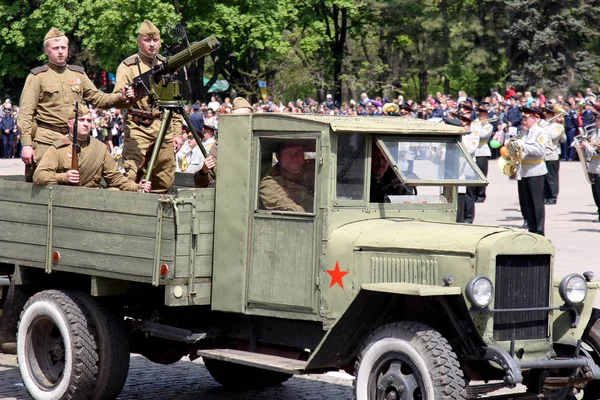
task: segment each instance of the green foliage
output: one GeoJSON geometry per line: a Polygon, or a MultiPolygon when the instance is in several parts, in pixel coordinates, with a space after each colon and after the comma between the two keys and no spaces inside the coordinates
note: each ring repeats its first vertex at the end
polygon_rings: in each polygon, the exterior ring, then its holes
{"type": "Polygon", "coordinates": [[[207,94],[201,78],[227,79],[236,92],[258,97],[257,80],[267,80],[271,94],[286,100],[324,92],[336,93],[343,101],[367,91],[371,97],[401,93],[416,100],[437,91],[454,93],[461,89],[475,97],[487,95],[490,87],[503,87],[509,81],[522,90],[542,87],[550,91],[580,90],[598,80],[600,42],[596,27],[600,25],[600,0],[422,0],[220,0],[201,2],[194,0],[0,0],[0,93],[17,98],[29,70],[45,61],[41,40],[52,25],[66,31],[70,39],[71,62],[83,65],[90,74],[104,69],[113,73],[121,60],[138,50],[135,39],[138,26],[145,19],[151,19],[163,32],[163,42],[169,42],[164,27],[179,21],[185,22],[191,42],[215,34],[222,42],[222,48],[206,59],[197,61],[186,69],[191,81],[196,82],[191,97],[204,98],[207,94]]]}

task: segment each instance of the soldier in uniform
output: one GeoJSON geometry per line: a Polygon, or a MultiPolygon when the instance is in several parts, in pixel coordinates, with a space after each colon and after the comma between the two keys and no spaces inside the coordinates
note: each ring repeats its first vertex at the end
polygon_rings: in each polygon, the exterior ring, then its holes
{"type": "MultiPolygon", "coordinates": [[[[600,114],[597,114],[595,121],[595,128],[589,135],[588,151],[593,154],[588,164],[588,172],[590,179],[593,199],[599,213],[600,213],[600,155],[596,154],[598,153],[596,143],[600,143],[600,114]]],[[[599,218],[594,219],[593,222],[600,222],[600,215],[599,218]]]]}
{"type": "Polygon", "coordinates": [[[386,197],[390,195],[412,195],[416,194],[414,188],[408,187],[403,185],[390,167],[389,161],[374,142],[372,147],[371,168],[371,173],[370,200],[371,203],[382,203],[386,202],[386,197]]]}
{"type": "Polygon", "coordinates": [[[515,95],[510,96],[510,100],[509,98],[510,105],[504,116],[504,123],[507,124],[507,128],[514,127],[516,128],[518,132],[521,130],[521,126],[523,118],[521,112],[519,108],[518,102],[521,96],[515,94],[515,95]]]}
{"type": "Polygon", "coordinates": [[[573,141],[579,127],[579,121],[578,116],[576,111],[572,109],[571,104],[566,101],[563,105],[566,112],[567,112],[564,118],[564,123],[566,134],[566,140],[563,144],[563,159],[566,161],[572,161],[574,158],[575,150],[572,146],[573,141]]]}
{"type": "Polygon", "coordinates": [[[304,159],[305,148],[304,144],[300,141],[289,140],[281,143],[276,153],[278,164],[277,163],[272,174],[263,178],[260,184],[259,194],[262,205],[264,209],[271,210],[303,212],[313,213],[314,193],[314,172],[307,171],[305,167],[305,157],[304,159]]]}
{"type": "MultiPolygon", "coordinates": [[[[467,187],[463,186],[458,186],[457,213],[457,222],[462,223],[473,223],[475,210],[475,200],[468,191],[467,187]]],[[[475,153],[478,147],[479,138],[471,132],[471,120],[468,115],[467,115],[456,118],[444,118],[444,123],[454,126],[462,126],[468,134],[462,135],[462,141],[466,148],[468,153],[476,160],[475,153]]]]}
{"type": "MultiPolygon", "coordinates": [[[[161,111],[153,105],[153,100],[149,95],[141,99],[136,99],[133,104],[122,104],[120,108],[128,108],[125,120],[125,135],[123,149],[124,166],[126,175],[134,180],[138,171],[147,161],[150,156],[149,147],[156,141],[161,125],[161,111]]],[[[153,67],[167,60],[157,53],[161,46],[160,31],[152,22],[145,20],[139,28],[137,41],[139,49],[138,53],[127,58],[118,66],[116,78],[115,92],[123,89],[139,75],[149,70],[153,67]]],[[[153,192],[166,193],[173,184],[175,171],[175,158],[173,149],[177,150],[181,147],[182,117],[174,113],[170,129],[163,141],[151,177],[153,192]]]]}
{"type": "Polygon", "coordinates": [[[49,59],[48,63],[32,70],[27,79],[21,95],[20,106],[20,111],[17,122],[21,132],[22,159],[26,166],[26,180],[30,181],[37,162],[41,160],[47,149],[57,140],[61,139],[68,131],[67,122],[69,111],[74,101],[91,103],[95,107],[107,109],[118,104],[126,104],[129,99],[134,97],[133,90],[123,90],[118,93],[106,94],[98,90],[90,80],[82,67],[67,64],[68,55],[68,38],[58,28],[51,28],[44,38],[44,50],[49,59]]]}
{"type": "Polygon", "coordinates": [[[77,133],[74,132],[75,118],[75,110],[71,112],[68,122],[69,134],[54,142],[40,162],[33,176],[34,183],[39,185],[54,184],[72,185],[93,188],[100,188],[100,182],[103,177],[109,186],[128,191],[140,191],[149,192],[151,188],[151,183],[143,180],[138,184],[124,176],[118,169],[117,165],[104,143],[90,136],[92,117],[88,109],[82,105],[79,110],[77,133]],[[78,170],[72,169],[72,156],[73,146],[72,141],[75,133],[80,146],[80,151],[78,155],[78,170]]]}
{"type": "MultiPolygon", "coordinates": [[[[218,145],[218,141],[215,140],[208,149],[208,156],[204,161],[204,163],[200,171],[196,172],[194,176],[194,182],[197,187],[206,187],[216,182],[216,176],[213,168],[217,165],[218,145]]],[[[252,107],[246,99],[241,97],[236,97],[233,101],[233,106],[230,114],[237,115],[247,115],[255,113],[252,107]]]]}
{"type": "MultiPolygon", "coordinates": [[[[476,163],[485,176],[487,177],[489,160],[491,156],[491,151],[488,144],[493,132],[493,126],[488,121],[488,110],[484,107],[480,106],[476,108],[478,115],[478,123],[471,125],[471,133],[479,138],[478,146],[475,152],[476,159],[476,163]]],[[[469,186],[467,190],[476,203],[483,203],[486,198],[486,186],[469,186]]]]}
{"type": "Polygon", "coordinates": [[[522,139],[517,139],[517,143],[521,148],[523,152],[522,158],[518,166],[517,171],[519,202],[529,232],[544,235],[545,221],[544,190],[544,176],[548,172],[544,160],[545,150],[549,143],[547,136],[543,128],[539,127],[539,121],[544,118],[542,111],[536,108],[531,108],[523,107],[523,125],[524,133],[522,139]]]}
{"type": "Polygon", "coordinates": [[[447,117],[447,112],[441,105],[441,100],[437,97],[433,99],[434,101],[433,106],[433,110],[431,113],[430,118],[442,118],[447,117]]]}
{"type": "MultiPolygon", "coordinates": [[[[549,140],[545,152],[544,158],[547,170],[544,183],[544,204],[552,205],[556,204],[559,190],[559,171],[560,163],[559,159],[561,152],[561,144],[566,141],[565,129],[562,123],[555,120],[549,123],[544,129],[549,140]]],[[[550,118],[555,116],[555,111],[551,108],[546,108],[544,111],[545,116],[550,118]]]]}

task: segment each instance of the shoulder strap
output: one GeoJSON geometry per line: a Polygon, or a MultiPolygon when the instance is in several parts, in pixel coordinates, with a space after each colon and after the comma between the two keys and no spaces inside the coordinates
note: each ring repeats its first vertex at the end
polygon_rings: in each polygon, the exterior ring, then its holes
{"type": "Polygon", "coordinates": [[[49,68],[47,65],[43,65],[35,68],[30,71],[33,75],[37,75],[41,73],[45,72],[49,70],[49,68]]]}
{"type": "Polygon", "coordinates": [[[136,61],[137,55],[133,55],[127,58],[123,61],[123,64],[127,66],[132,66],[136,64],[137,63],[136,61]]]}
{"type": "Polygon", "coordinates": [[[59,148],[69,145],[71,145],[71,141],[65,136],[64,136],[60,139],[56,140],[53,144],[54,147],[59,148]]]}
{"type": "Polygon", "coordinates": [[[156,57],[159,61],[164,62],[168,61],[167,60],[167,58],[159,54],[158,53],[156,57]]]}
{"type": "Polygon", "coordinates": [[[72,71],[82,73],[80,74],[85,74],[85,71],[83,67],[75,65],[67,65],[67,68],[72,71]]]}

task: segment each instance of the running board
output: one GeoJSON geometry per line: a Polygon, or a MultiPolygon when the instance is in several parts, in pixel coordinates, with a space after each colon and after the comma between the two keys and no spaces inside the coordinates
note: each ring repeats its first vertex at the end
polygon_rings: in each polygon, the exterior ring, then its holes
{"type": "Polygon", "coordinates": [[[204,358],[213,359],[253,367],[289,374],[304,374],[308,372],[304,369],[307,362],[288,358],[251,352],[231,349],[212,349],[210,350],[202,350],[198,351],[198,355],[204,358]]]}

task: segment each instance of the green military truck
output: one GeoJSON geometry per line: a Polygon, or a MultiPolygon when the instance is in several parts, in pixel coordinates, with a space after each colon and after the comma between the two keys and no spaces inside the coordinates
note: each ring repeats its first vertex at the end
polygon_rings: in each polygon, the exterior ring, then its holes
{"type": "Polygon", "coordinates": [[[57,186],[42,187],[22,182],[0,181],[0,275],[10,276],[12,292],[23,300],[16,336],[16,347],[23,383],[34,399],[107,399],[117,397],[127,377],[130,353],[140,353],[156,363],[174,363],[184,356],[203,357],[207,370],[220,384],[241,387],[275,385],[295,375],[342,369],[355,375],[355,398],[362,400],[403,399],[461,399],[503,386],[512,387],[522,382],[531,393],[566,398],[577,387],[587,399],[598,399],[600,332],[598,313],[592,306],[599,286],[590,274],[572,274],[560,280],[553,279],[554,247],[546,238],[507,227],[456,224],[458,186],[487,184],[461,142],[462,128],[397,118],[369,118],[260,114],[224,116],[220,122],[219,163],[216,188],[175,187],[171,195],[157,195],[57,186]],[[264,178],[277,176],[281,144],[300,143],[304,151],[303,180],[313,199],[302,213],[268,208],[259,192],[264,178]],[[394,179],[374,192],[371,157],[376,149],[385,156],[394,179]],[[471,388],[469,381],[501,381],[471,388]]]}

